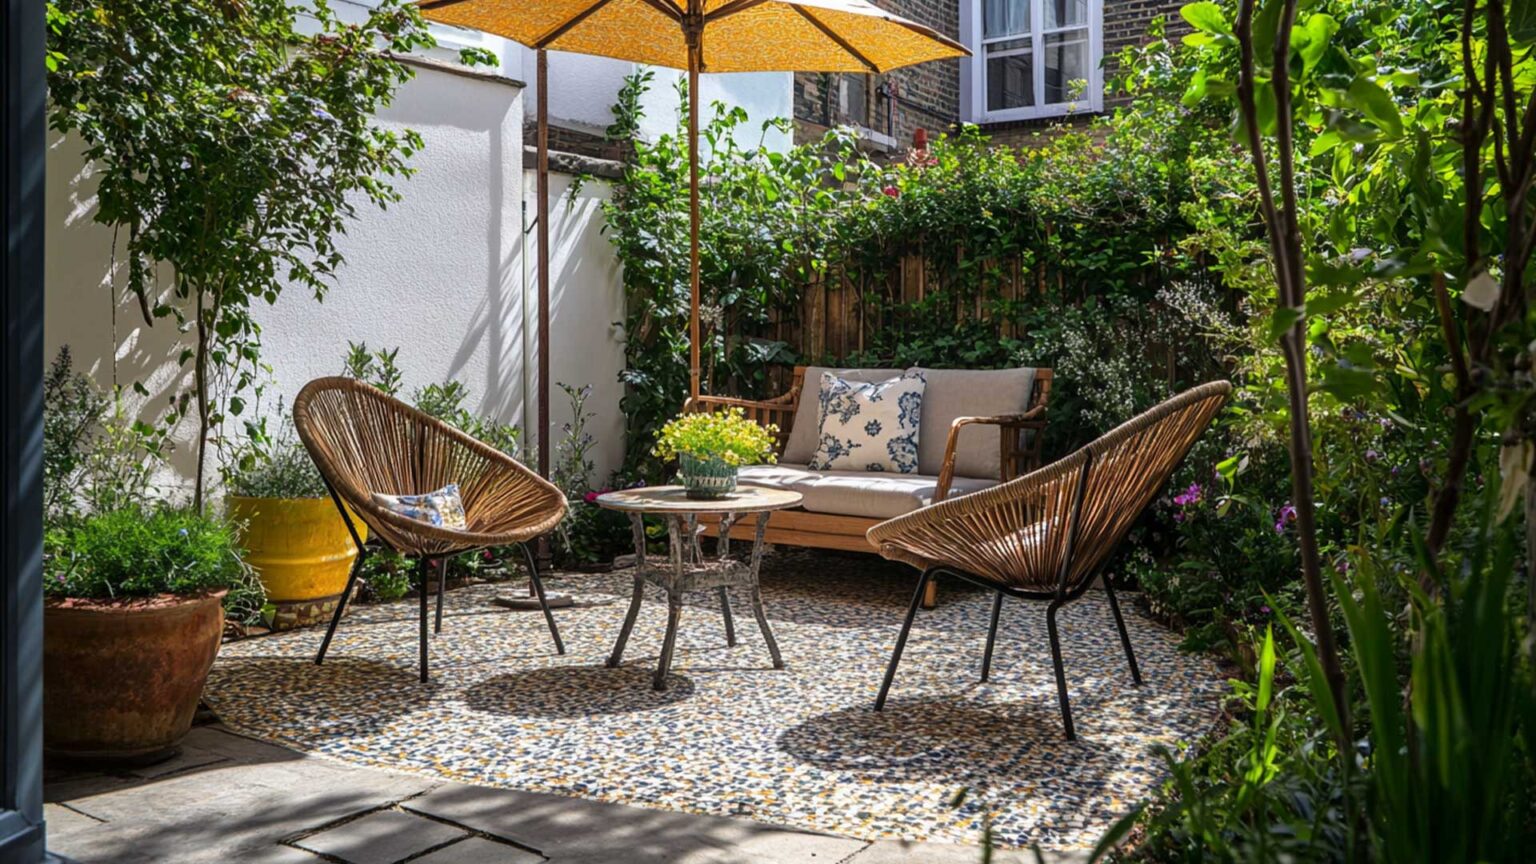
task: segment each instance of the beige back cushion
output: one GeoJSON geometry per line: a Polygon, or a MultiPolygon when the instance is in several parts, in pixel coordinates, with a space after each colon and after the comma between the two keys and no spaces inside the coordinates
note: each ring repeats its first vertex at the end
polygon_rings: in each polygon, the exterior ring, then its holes
{"type": "MultiPolygon", "coordinates": [[[[963,416],[990,416],[1022,413],[1028,408],[1035,375],[1033,367],[996,370],[958,370],[922,369],[927,381],[922,408],[919,438],[919,473],[935,476],[941,472],[950,428],[955,418],[963,416]]],[[[961,477],[997,479],[1001,473],[1000,430],[995,426],[977,424],[963,427],[957,443],[955,474],[961,477]]],[[[801,420],[797,413],[796,430],[801,420]]]]}
{"type": "MultiPolygon", "coordinates": [[[[781,461],[792,464],[808,464],[816,450],[819,437],[819,385],[822,373],[829,371],[846,380],[861,383],[882,381],[901,376],[904,370],[896,369],[845,369],[813,366],[806,369],[793,425],[786,441],[781,461]]],[[[921,436],[927,427],[923,424],[919,433],[920,455],[921,451],[921,436]]]]}

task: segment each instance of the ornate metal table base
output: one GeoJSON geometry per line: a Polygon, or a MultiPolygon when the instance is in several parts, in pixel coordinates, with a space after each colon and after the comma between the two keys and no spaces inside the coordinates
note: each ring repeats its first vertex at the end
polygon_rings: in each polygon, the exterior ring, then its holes
{"type": "Polygon", "coordinates": [[[756,531],[750,556],[746,561],[731,559],[729,534],[737,514],[727,513],[721,517],[717,557],[706,559],[700,547],[697,513],[655,513],[668,521],[670,560],[663,565],[648,564],[642,512],[631,512],[636,558],[633,594],[626,617],[607,665],[613,668],[619,666],[643,601],[645,584],[649,582],[665,591],[668,605],[668,624],[653,684],[655,690],[666,690],[666,678],[672,662],[682,609],[682,596],[690,592],[717,590],[721,603],[728,646],[735,647],[737,643],[729,593],[731,587],[748,588],[755,617],[769,649],[775,670],[784,668],[782,657],[764,612],[758,578],[769,512],[756,513],[756,531]]]}

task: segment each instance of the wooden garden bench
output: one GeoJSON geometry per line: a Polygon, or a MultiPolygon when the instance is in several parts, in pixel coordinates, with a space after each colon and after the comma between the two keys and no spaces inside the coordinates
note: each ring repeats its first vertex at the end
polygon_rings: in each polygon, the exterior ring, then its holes
{"type": "MultiPolygon", "coordinates": [[[[928,380],[921,412],[918,474],[853,471],[814,471],[805,466],[815,449],[819,422],[817,392],[824,370],[855,381],[880,381],[901,375],[902,369],[834,369],[822,367],[796,367],[788,394],[761,401],[702,395],[688,401],[685,411],[712,411],[740,407],[750,420],[779,426],[778,464],[744,467],[739,474],[742,483],[794,490],[804,496],[803,507],[774,513],[768,523],[766,541],[783,545],[875,553],[865,533],[877,524],[950,497],[990,488],[1038,468],[1053,374],[1051,369],[959,370],[922,370],[928,380]],[[801,399],[808,387],[810,399],[801,399]]],[[[752,527],[742,523],[732,529],[732,536],[751,540],[752,527]]],[[[930,582],[925,604],[931,607],[936,599],[936,587],[930,582]]]]}

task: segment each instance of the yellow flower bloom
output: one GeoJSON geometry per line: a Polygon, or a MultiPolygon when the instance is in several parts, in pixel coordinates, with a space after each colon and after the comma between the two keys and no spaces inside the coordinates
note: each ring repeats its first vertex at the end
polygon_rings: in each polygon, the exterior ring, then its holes
{"type": "Polygon", "coordinates": [[[743,409],[733,407],[722,412],[684,414],[667,423],[660,432],[653,453],[661,459],[673,460],[682,454],[704,459],[716,458],[733,467],[774,461],[778,427],[771,424],[765,426],[745,418],[743,409]]]}

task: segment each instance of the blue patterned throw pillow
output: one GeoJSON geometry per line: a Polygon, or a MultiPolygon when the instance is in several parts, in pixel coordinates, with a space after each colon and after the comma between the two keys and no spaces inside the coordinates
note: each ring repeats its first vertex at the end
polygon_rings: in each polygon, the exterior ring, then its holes
{"type": "Polygon", "coordinates": [[[864,383],[849,381],[827,372],[822,373],[819,392],[819,444],[808,465],[813,470],[848,470],[913,474],[917,472],[919,423],[925,380],[920,372],[912,370],[899,377],[879,382],[864,383]]]}
{"type": "Polygon", "coordinates": [[[398,496],[372,493],[373,502],[390,511],[414,520],[437,527],[462,530],[468,525],[458,485],[451,483],[441,489],[420,495],[402,495],[398,496]]]}

